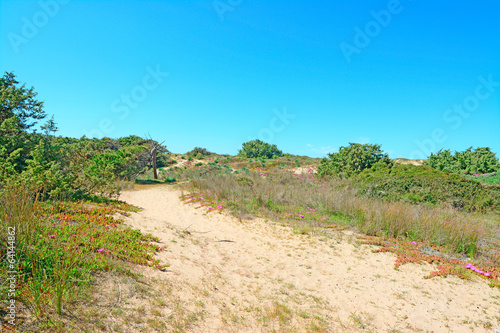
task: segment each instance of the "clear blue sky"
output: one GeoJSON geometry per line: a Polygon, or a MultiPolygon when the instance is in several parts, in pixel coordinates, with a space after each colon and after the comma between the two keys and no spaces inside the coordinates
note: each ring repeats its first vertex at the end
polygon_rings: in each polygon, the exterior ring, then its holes
{"type": "Polygon", "coordinates": [[[460,150],[473,146],[489,146],[500,156],[500,1],[484,1],[272,1],[227,0],[215,1],[10,1],[0,0],[1,49],[0,64],[1,72],[14,71],[20,81],[35,87],[48,115],[53,115],[60,129],[59,135],[77,137],[84,135],[116,137],[148,134],[158,141],[164,141],[170,151],[183,153],[198,145],[219,153],[235,154],[245,140],[257,138],[276,144],[285,152],[320,157],[349,142],[378,143],[393,157],[418,157],[441,148],[460,150]]]}

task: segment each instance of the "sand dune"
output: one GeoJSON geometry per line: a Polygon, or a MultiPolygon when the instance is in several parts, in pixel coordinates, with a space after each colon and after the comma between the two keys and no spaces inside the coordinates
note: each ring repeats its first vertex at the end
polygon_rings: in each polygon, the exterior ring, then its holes
{"type": "Polygon", "coordinates": [[[338,332],[491,332],[500,326],[500,291],[489,287],[483,280],[464,281],[455,277],[424,279],[434,268],[430,265],[407,264],[394,271],[394,255],[387,253],[371,253],[373,247],[358,244],[353,231],[340,231],[336,237],[330,238],[319,236],[294,234],[291,229],[258,219],[241,221],[223,213],[213,212],[206,214],[205,208],[197,209],[190,205],[185,205],[179,200],[180,192],[169,186],[154,186],[144,189],[122,192],[121,199],[145,209],[126,218],[126,224],[156,236],[168,247],[156,256],[163,262],[171,265],[166,272],[141,267],[144,274],[155,281],[166,281],[175,287],[170,292],[192,310],[203,308],[203,316],[188,330],[194,332],[236,332],[285,331],[298,332],[315,331],[338,332]]]}

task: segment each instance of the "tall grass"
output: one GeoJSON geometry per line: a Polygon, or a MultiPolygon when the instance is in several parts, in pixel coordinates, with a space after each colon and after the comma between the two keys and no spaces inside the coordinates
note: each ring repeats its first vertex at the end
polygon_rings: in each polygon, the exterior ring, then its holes
{"type": "MultiPolygon", "coordinates": [[[[15,295],[15,300],[22,304],[30,311],[32,316],[38,317],[51,308],[57,309],[58,314],[62,315],[62,305],[65,299],[70,296],[74,284],[69,283],[70,277],[81,276],[74,271],[75,266],[82,266],[83,255],[82,251],[68,251],[65,244],[56,244],[52,247],[40,247],[40,235],[47,226],[37,214],[39,210],[38,197],[38,191],[34,188],[21,183],[8,183],[0,192],[0,235],[3,245],[8,243],[9,230],[15,230],[15,258],[14,269],[8,265],[6,248],[2,245],[1,254],[0,271],[5,275],[9,271],[17,271],[17,287],[15,295]]],[[[2,300],[9,299],[6,290],[2,288],[2,300]]]]}
{"type": "MultiPolygon", "coordinates": [[[[28,312],[25,317],[30,320],[46,320],[57,324],[64,313],[66,305],[77,299],[83,289],[80,287],[90,282],[95,271],[114,269],[117,259],[134,263],[162,268],[158,260],[153,258],[153,254],[160,248],[151,241],[158,241],[155,237],[143,234],[137,230],[120,226],[121,220],[114,220],[113,215],[117,212],[125,213],[139,210],[127,204],[106,199],[104,203],[88,202],[47,202],[37,200],[37,190],[20,183],[12,183],[0,188],[0,238],[1,242],[0,255],[0,273],[4,276],[9,271],[17,271],[15,301],[18,306],[23,305],[28,312]],[[10,267],[6,246],[9,240],[9,228],[15,228],[15,259],[14,268],[10,267]]],[[[5,300],[11,299],[4,282],[0,287],[0,299],[5,300]]],[[[0,310],[4,310],[5,303],[1,303],[0,310]]]]}
{"type": "Polygon", "coordinates": [[[283,172],[276,172],[265,175],[253,173],[244,176],[231,174],[227,175],[213,174],[205,177],[192,180],[190,191],[208,190],[223,198],[238,198],[238,204],[231,200],[231,205],[235,211],[246,212],[252,210],[253,205],[264,208],[260,213],[281,217],[292,213],[292,218],[297,218],[298,214],[307,211],[308,207],[315,209],[313,214],[305,215],[304,219],[317,225],[326,216],[329,223],[340,216],[346,217],[363,232],[372,235],[381,235],[398,238],[406,237],[412,240],[420,240],[447,247],[453,251],[474,255],[481,222],[450,208],[436,207],[399,202],[389,202],[357,195],[358,189],[347,180],[326,180],[309,175],[299,176],[283,172]],[[247,177],[246,181],[241,181],[241,177],[247,177]]]}

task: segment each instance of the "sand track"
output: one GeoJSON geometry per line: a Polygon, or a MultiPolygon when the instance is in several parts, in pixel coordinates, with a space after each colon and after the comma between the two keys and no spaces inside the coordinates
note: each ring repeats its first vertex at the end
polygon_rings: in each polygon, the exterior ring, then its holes
{"type": "Polygon", "coordinates": [[[463,281],[455,277],[422,279],[433,270],[433,266],[409,264],[402,266],[399,271],[394,270],[395,255],[386,253],[371,253],[373,247],[357,244],[355,236],[347,230],[332,238],[295,234],[288,228],[258,219],[241,221],[231,216],[194,208],[191,204],[185,205],[179,200],[180,192],[169,186],[153,186],[143,189],[123,192],[120,199],[145,209],[124,219],[128,225],[159,237],[167,248],[156,255],[163,262],[171,265],[166,272],[141,267],[145,275],[157,281],[167,281],[178,288],[171,291],[192,311],[202,309],[203,315],[187,330],[194,332],[324,331],[337,332],[369,331],[374,332],[493,332],[493,328],[500,328],[500,291],[490,288],[483,280],[463,281]]]}

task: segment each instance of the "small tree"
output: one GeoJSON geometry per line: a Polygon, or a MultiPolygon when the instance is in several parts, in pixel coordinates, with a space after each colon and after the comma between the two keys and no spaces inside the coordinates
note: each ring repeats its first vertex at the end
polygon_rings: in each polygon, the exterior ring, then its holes
{"type": "MultiPolygon", "coordinates": [[[[26,165],[25,161],[30,157],[30,152],[37,144],[40,138],[30,132],[36,132],[34,127],[38,121],[46,117],[43,107],[43,102],[36,100],[37,94],[32,86],[29,90],[24,84],[20,86],[13,72],[6,72],[0,80],[0,169],[9,170],[19,172],[23,170],[26,165]]],[[[49,134],[56,129],[55,123],[52,118],[42,129],[49,134]]],[[[1,182],[6,173],[5,172],[0,172],[2,176],[1,182]]]]}
{"type": "Polygon", "coordinates": [[[238,151],[238,156],[246,158],[268,158],[279,157],[283,155],[282,151],[278,149],[275,144],[272,145],[257,139],[243,143],[242,149],[238,151]]]}
{"type": "Polygon", "coordinates": [[[19,82],[16,80],[13,72],[6,72],[4,76],[0,80],[0,123],[2,132],[7,131],[2,135],[15,134],[20,131],[27,131],[36,125],[37,121],[46,117],[43,107],[43,102],[36,100],[37,93],[35,92],[33,87],[27,89],[24,84],[18,87],[19,82]],[[6,122],[10,123],[8,129],[6,122]]]}
{"type": "Polygon", "coordinates": [[[388,165],[392,164],[387,154],[382,152],[381,145],[373,144],[369,144],[349,143],[349,146],[345,147],[343,146],[339,148],[339,152],[328,154],[328,158],[324,158],[322,159],[318,168],[318,175],[324,175],[337,176],[343,178],[347,178],[360,173],[365,169],[370,168],[379,162],[388,165]]]}

